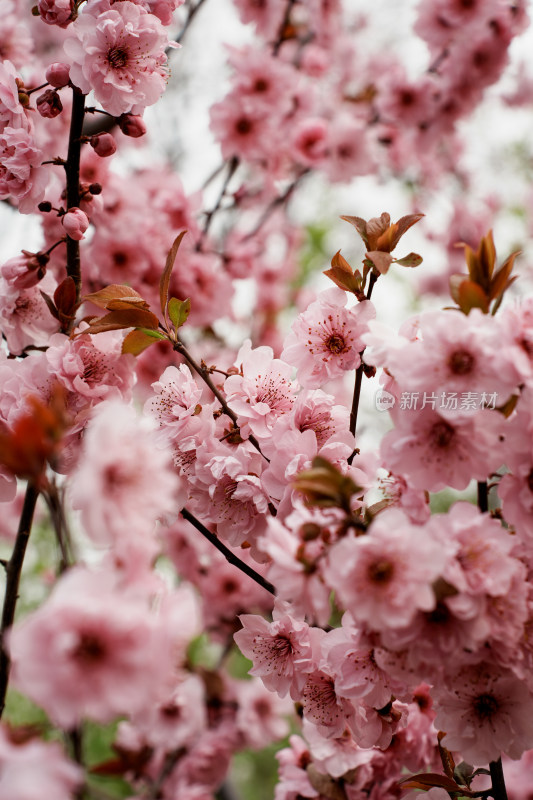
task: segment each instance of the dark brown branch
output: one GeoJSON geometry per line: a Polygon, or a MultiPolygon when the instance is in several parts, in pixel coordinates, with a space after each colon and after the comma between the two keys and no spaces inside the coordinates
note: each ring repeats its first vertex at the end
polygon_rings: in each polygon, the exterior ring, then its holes
{"type": "Polygon", "coordinates": [[[255,236],[276,210],[279,207],[286,205],[290,199],[293,193],[305,175],[311,170],[305,169],[294,179],[283,193],[272,200],[266,208],[253,229],[244,236],[244,242],[255,236]]]}
{"type": "Polygon", "coordinates": [[[206,218],[202,232],[198,241],[196,244],[196,249],[201,251],[202,245],[207,235],[213,218],[218,211],[225,196],[229,184],[239,164],[239,160],[235,155],[228,163],[228,170],[227,174],[216,202],[212,209],[206,213],[206,218]]]}
{"type": "MultiPolygon", "coordinates": [[[[79,207],[80,199],[80,189],[79,185],[80,173],[81,140],[84,118],[85,95],[81,94],[77,89],[73,89],[73,96],[67,160],[65,165],[66,181],[67,208],[79,207]]],[[[79,242],[67,236],[66,242],[67,254],[67,275],[73,278],[76,286],[76,299],[79,304],[81,297],[81,267],[79,242]]]]}
{"type": "Polygon", "coordinates": [[[501,758],[496,761],[490,763],[489,767],[492,780],[492,789],[491,796],[496,800],[508,800],[501,759],[501,758]]]}
{"type": "MultiPolygon", "coordinates": [[[[354,391],[350,416],[350,432],[355,436],[356,431],[362,381],[364,370],[364,365],[361,361],[361,365],[357,368],[355,382],[354,391]]],[[[370,300],[374,286],[377,280],[377,276],[372,272],[370,276],[366,299],[370,300]]],[[[351,465],[355,453],[350,456],[348,461],[351,465]]]]}
{"type": "Polygon", "coordinates": [[[198,0],[193,7],[189,9],[188,15],[182,28],[175,40],[177,43],[181,43],[185,35],[195,16],[205,1],[206,0],[198,0]]]}
{"type": "Polygon", "coordinates": [[[33,484],[29,483],[27,487],[15,542],[11,557],[5,566],[6,576],[6,582],[0,634],[0,718],[4,710],[10,669],[10,659],[5,644],[5,634],[11,627],[14,620],[20,580],[25,553],[31,530],[36,503],[39,493],[33,484]]]}
{"type": "Polygon", "coordinates": [[[488,512],[488,485],[486,481],[482,482],[478,482],[477,486],[478,498],[478,507],[481,512],[488,512]]]}
{"type": "Polygon", "coordinates": [[[205,526],[192,514],[184,507],[181,511],[182,516],[189,522],[212,544],[219,550],[229,563],[236,567],[267,591],[275,596],[277,591],[273,585],[251,567],[244,562],[240,558],[218,539],[219,538],[205,526]]]}
{"type": "MultiPolygon", "coordinates": [[[[181,341],[177,341],[174,345],[174,350],[182,355],[190,366],[203,380],[220,403],[223,411],[234,423],[238,428],[238,416],[228,405],[224,397],[211,379],[208,368],[198,364],[181,341]]],[[[258,451],[268,461],[267,457],[263,455],[258,441],[251,433],[248,438],[251,443],[258,451]]]]}

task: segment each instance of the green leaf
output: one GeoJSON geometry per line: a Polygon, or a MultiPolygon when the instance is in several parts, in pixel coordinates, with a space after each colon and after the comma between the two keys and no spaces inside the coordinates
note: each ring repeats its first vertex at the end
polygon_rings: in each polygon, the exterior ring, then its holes
{"type": "Polygon", "coordinates": [[[122,354],[131,354],[135,356],[139,355],[156,340],[166,338],[162,335],[155,331],[149,330],[136,329],[129,332],[124,339],[122,346],[122,354]]]}
{"type": "Polygon", "coordinates": [[[177,329],[181,327],[186,321],[189,315],[191,308],[191,304],[190,297],[182,301],[174,297],[168,301],[168,314],[170,319],[177,329]]]}

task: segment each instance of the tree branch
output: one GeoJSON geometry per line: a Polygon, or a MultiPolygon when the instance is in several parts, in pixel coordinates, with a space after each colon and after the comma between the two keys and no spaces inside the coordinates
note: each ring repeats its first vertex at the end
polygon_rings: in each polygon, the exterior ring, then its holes
{"type": "Polygon", "coordinates": [[[14,622],[15,613],[21,574],[25,553],[31,530],[35,508],[39,492],[32,483],[28,483],[16,538],[11,557],[5,566],[6,576],[6,583],[0,633],[0,718],[4,710],[10,669],[10,659],[5,644],[5,634],[14,622]]]}
{"type": "MultiPolygon", "coordinates": [[[[79,207],[80,199],[79,180],[80,170],[81,140],[84,118],[85,95],[81,94],[77,89],[73,89],[73,96],[67,160],[65,165],[66,179],[67,208],[79,207]]],[[[68,235],[66,240],[67,258],[67,275],[73,278],[76,286],[76,302],[79,303],[81,298],[81,269],[79,241],[73,240],[68,235]]]]}
{"type": "Polygon", "coordinates": [[[496,800],[508,800],[501,759],[500,757],[498,760],[490,763],[489,767],[492,780],[492,797],[496,800]]]}
{"type": "Polygon", "coordinates": [[[273,585],[251,567],[243,561],[225,545],[219,540],[217,536],[206,527],[192,514],[184,507],[181,511],[182,516],[189,522],[212,544],[222,553],[228,562],[239,569],[264,589],[275,596],[277,591],[273,585]]]}

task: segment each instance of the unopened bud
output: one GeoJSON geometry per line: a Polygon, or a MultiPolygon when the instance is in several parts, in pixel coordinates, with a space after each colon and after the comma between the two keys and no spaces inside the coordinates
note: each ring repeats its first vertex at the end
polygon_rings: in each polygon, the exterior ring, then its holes
{"type": "Polygon", "coordinates": [[[68,85],[70,78],[70,67],[68,64],[60,62],[56,62],[51,64],[46,71],[45,76],[48,83],[55,88],[58,89],[68,85]]]}
{"type": "Polygon", "coordinates": [[[114,154],[117,148],[116,143],[113,137],[110,133],[103,133],[101,134],[95,135],[90,138],[89,143],[100,157],[108,157],[114,154]]]}
{"type": "Polygon", "coordinates": [[[37,98],[36,105],[38,111],[41,116],[45,118],[53,118],[58,116],[62,112],[63,108],[59,94],[54,89],[49,89],[37,98]]]}
{"type": "Polygon", "coordinates": [[[44,213],[49,213],[52,209],[52,204],[48,201],[44,201],[38,204],[38,210],[44,213]]]}
{"type": "Polygon", "coordinates": [[[97,195],[101,194],[102,190],[102,188],[101,184],[94,182],[96,183],[91,183],[88,188],[88,191],[93,195],[97,195]]]}
{"type": "Polygon", "coordinates": [[[134,138],[138,138],[142,136],[146,133],[146,124],[140,115],[124,114],[118,118],[118,124],[122,132],[127,136],[134,138]]]}
{"type": "Polygon", "coordinates": [[[66,232],[71,239],[78,241],[84,239],[84,234],[90,224],[87,216],[79,207],[72,207],[61,217],[61,221],[66,232]]]}

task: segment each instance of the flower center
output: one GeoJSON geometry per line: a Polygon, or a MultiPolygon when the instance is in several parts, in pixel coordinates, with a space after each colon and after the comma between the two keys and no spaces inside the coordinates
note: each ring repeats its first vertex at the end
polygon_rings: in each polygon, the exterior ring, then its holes
{"type": "Polygon", "coordinates": [[[235,126],[236,131],[241,135],[245,135],[249,134],[252,130],[252,124],[250,120],[245,117],[241,117],[237,122],[235,126]]]}
{"type": "Polygon", "coordinates": [[[448,364],[452,373],[458,375],[466,375],[472,372],[475,362],[475,360],[471,353],[465,350],[457,350],[452,353],[449,359],[448,364]]]}
{"type": "Polygon", "coordinates": [[[444,449],[449,447],[454,437],[455,432],[453,427],[445,421],[440,421],[433,425],[430,432],[430,438],[432,442],[436,447],[444,449]]]}
{"type": "Polygon", "coordinates": [[[499,703],[493,695],[486,693],[484,693],[477,696],[474,700],[473,707],[478,717],[482,720],[490,720],[495,715],[499,708],[499,703]]]}
{"type": "Polygon", "coordinates": [[[341,335],[337,334],[332,334],[326,339],[325,344],[326,348],[332,353],[336,355],[344,352],[348,349],[344,339],[341,335]]]}
{"type": "Polygon", "coordinates": [[[394,565],[390,562],[384,560],[380,560],[369,565],[368,572],[368,577],[373,583],[384,584],[390,581],[394,573],[394,565]]]}
{"type": "Polygon", "coordinates": [[[106,647],[100,638],[96,635],[92,633],[82,633],[79,637],[78,642],[72,653],[73,658],[77,661],[85,665],[94,665],[101,661],[106,655],[106,647]]]}
{"type": "Polygon", "coordinates": [[[107,55],[107,60],[110,66],[115,69],[119,69],[125,67],[128,61],[128,54],[127,49],[117,46],[110,49],[107,55]]]}

